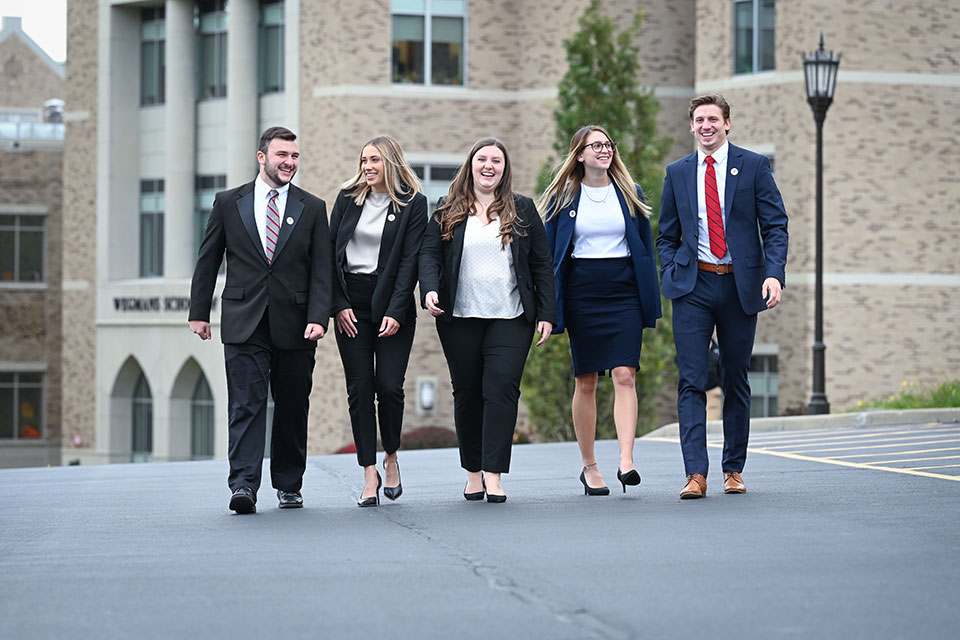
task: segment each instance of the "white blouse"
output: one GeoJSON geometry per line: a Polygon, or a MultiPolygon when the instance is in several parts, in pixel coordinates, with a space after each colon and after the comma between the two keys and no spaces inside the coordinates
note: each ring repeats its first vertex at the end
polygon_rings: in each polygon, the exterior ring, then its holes
{"type": "Polygon", "coordinates": [[[369,274],[376,273],[378,267],[381,239],[391,202],[388,193],[369,193],[365,199],[361,214],[354,231],[346,247],[346,261],[347,271],[351,273],[369,274]]]}
{"type": "Polygon", "coordinates": [[[577,259],[590,258],[618,258],[631,256],[625,235],[625,222],[619,200],[612,183],[605,187],[591,187],[581,184],[581,192],[575,222],[572,257],[577,259]]]}
{"type": "Polygon", "coordinates": [[[510,246],[502,248],[499,233],[499,220],[495,219],[485,226],[475,214],[467,217],[457,290],[453,313],[454,317],[513,319],[523,313],[513,261],[513,256],[510,246]]]}

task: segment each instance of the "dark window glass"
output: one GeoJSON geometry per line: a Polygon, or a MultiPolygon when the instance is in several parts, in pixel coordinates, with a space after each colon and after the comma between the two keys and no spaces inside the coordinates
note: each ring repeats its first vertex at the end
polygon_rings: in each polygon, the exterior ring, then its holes
{"type": "Polygon", "coordinates": [[[196,384],[192,398],[191,415],[191,459],[207,459],[213,457],[214,441],[214,405],[212,393],[205,377],[201,375],[196,384]]]}
{"type": "Polygon", "coordinates": [[[132,400],[132,419],[131,462],[149,462],[152,458],[152,394],[145,378],[141,372],[136,384],[132,400]]]}

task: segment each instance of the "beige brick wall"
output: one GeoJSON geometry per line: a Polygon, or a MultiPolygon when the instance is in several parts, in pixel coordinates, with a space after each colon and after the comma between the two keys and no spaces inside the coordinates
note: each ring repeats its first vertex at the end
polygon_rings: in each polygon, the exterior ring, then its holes
{"type": "Polygon", "coordinates": [[[44,101],[53,98],[63,98],[63,79],[33,53],[30,47],[17,36],[6,37],[0,45],[0,107],[10,107],[33,108],[42,111],[44,101]]]}

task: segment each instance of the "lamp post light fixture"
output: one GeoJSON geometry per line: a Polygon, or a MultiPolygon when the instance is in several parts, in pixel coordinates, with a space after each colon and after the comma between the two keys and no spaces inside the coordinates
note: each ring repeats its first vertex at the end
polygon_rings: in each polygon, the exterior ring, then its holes
{"type": "Polygon", "coordinates": [[[812,109],[816,125],[816,176],[815,305],[815,339],[812,347],[813,359],[813,385],[808,410],[809,414],[829,414],[829,405],[825,391],[825,345],[823,340],[823,232],[822,131],[826,113],[833,100],[840,55],[825,50],[822,32],[817,50],[803,57],[803,62],[807,99],[812,109]]]}

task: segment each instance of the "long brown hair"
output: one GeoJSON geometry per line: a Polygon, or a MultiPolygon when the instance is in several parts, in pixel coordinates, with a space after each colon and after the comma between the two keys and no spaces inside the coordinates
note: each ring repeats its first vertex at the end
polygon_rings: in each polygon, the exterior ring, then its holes
{"type": "MultiPolygon", "coordinates": [[[[612,143],[612,138],[601,125],[586,125],[576,132],[570,142],[570,150],[567,157],[560,164],[552,181],[539,200],[538,207],[548,221],[563,208],[572,203],[574,196],[580,188],[585,173],[584,164],[577,159],[585,147],[587,137],[595,131],[602,132],[612,143]]],[[[612,151],[612,161],[607,173],[623,195],[631,217],[635,217],[638,210],[646,217],[650,217],[651,209],[638,197],[634,181],[619,154],[615,145],[612,151]]]]}
{"type": "Polygon", "coordinates": [[[476,201],[472,168],[473,157],[485,146],[496,146],[504,155],[504,166],[500,182],[494,192],[494,200],[488,209],[488,215],[491,219],[495,217],[499,219],[499,235],[502,249],[512,242],[514,235],[525,235],[519,228],[513,191],[511,165],[507,149],[501,141],[493,137],[487,137],[479,140],[474,144],[453,180],[443,204],[436,209],[435,216],[441,228],[442,240],[447,241],[452,240],[454,228],[466,220],[472,213],[476,201]]]}
{"type": "Polygon", "coordinates": [[[357,173],[347,181],[341,185],[340,189],[346,191],[353,190],[350,194],[358,206],[362,206],[366,198],[372,191],[364,176],[362,165],[363,150],[368,146],[374,146],[380,153],[382,159],[385,183],[387,193],[395,208],[403,207],[411,200],[409,196],[416,193],[422,192],[422,187],[414,171],[405,160],[402,149],[397,141],[387,135],[381,135],[373,138],[364,144],[361,149],[357,173]]]}

